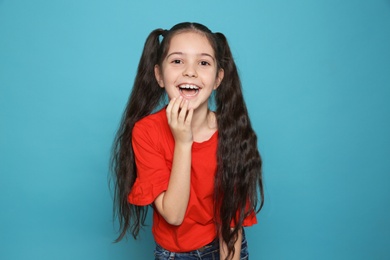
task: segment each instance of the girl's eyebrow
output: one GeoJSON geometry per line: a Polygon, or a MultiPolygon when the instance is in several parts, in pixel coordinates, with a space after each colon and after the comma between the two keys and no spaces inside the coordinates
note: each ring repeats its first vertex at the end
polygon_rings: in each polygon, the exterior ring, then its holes
{"type": "MultiPolygon", "coordinates": [[[[168,58],[173,55],[185,55],[185,53],[181,52],[173,52],[169,54],[168,54],[166,58],[168,58]]],[[[197,54],[197,56],[207,56],[214,60],[215,62],[215,59],[211,54],[207,53],[199,53],[201,54],[197,54]]]]}

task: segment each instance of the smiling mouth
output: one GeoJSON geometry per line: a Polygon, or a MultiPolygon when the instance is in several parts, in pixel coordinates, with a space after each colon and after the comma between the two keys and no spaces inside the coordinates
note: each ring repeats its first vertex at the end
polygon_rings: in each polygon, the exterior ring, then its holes
{"type": "Polygon", "coordinates": [[[197,95],[200,89],[198,86],[189,84],[183,84],[178,86],[179,90],[179,91],[183,96],[188,97],[193,97],[197,95]]]}

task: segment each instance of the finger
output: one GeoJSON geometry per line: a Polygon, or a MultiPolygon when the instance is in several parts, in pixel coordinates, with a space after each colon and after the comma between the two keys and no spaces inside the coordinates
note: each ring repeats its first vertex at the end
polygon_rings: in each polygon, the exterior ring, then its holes
{"type": "Polygon", "coordinates": [[[188,110],[188,112],[187,116],[185,120],[185,125],[187,126],[191,126],[192,119],[194,110],[195,109],[191,108],[188,110]]]}
{"type": "Polygon", "coordinates": [[[171,122],[175,124],[177,122],[179,110],[180,109],[180,105],[182,101],[183,98],[180,96],[181,97],[177,98],[176,99],[173,103],[172,108],[170,112],[171,122]]]}
{"type": "Polygon", "coordinates": [[[169,103],[166,109],[166,113],[168,121],[169,124],[171,121],[171,114],[173,106],[176,101],[176,98],[172,98],[169,103]]]}
{"type": "Polygon", "coordinates": [[[181,104],[181,108],[180,112],[178,116],[178,119],[180,123],[184,123],[185,121],[188,110],[189,101],[187,100],[182,100],[181,104]]]}

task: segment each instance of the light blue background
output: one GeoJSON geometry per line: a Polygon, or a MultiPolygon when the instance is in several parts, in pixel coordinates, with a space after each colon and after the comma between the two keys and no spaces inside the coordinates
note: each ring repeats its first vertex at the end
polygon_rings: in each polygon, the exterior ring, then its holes
{"type": "Polygon", "coordinates": [[[155,28],[167,28],[181,21],[197,21],[205,24],[215,31],[221,31],[228,37],[242,78],[245,95],[264,161],[266,205],[258,217],[259,224],[247,230],[252,259],[390,259],[390,0],[321,0],[199,1],[61,0],[0,0],[0,259],[152,259],[153,242],[149,227],[143,232],[140,241],[129,240],[113,245],[115,236],[111,213],[112,200],[108,185],[108,163],[111,144],[130,91],[145,38],[155,28]]]}

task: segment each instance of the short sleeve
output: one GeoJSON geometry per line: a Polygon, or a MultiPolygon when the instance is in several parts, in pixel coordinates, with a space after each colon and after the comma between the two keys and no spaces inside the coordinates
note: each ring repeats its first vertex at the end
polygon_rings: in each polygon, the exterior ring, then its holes
{"type": "Polygon", "coordinates": [[[243,224],[244,227],[249,226],[253,226],[251,225],[257,224],[257,219],[256,214],[253,210],[250,215],[249,215],[244,219],[243,224]]]}
{"type": "MultiPolygon", "coordinates": [[[[257,220],[256,213],[253,209],[251,210],[250,211],[250,206],[249,201],[247,201],[246,208],[246,212],[249,212],[248,216],[243,220],[242,226],[246,227],[247,226],[251,226],[255,224],[257,224],[257,220]]],[[[230,226],[233,227],[234,227],[236,222],[233,219],[230,226]]],[[[237,218],[239,214],[239,211],[237,211],[237,218]]]]}
{"type": "MultiPolygon", "coordinates": [[[[256,214],[253,210],[244,220],[242,224],[243,227],[246,227],[251,226],[257,224],[257,219],[256,214]]],[[[236,226],[236,223],[234,219],[231,222],[230,227],[232,227],[232,228],[236,226]]]]}
{"type": "Polygon", "coordinates": [[[128,197],[129,203],[142,206],[151,204],[156,198],[159,195],[167,189],[169,180],[170,173],[163,152],[159,147],[159,138],[158,131],[160,130],[153,129],[153,126],[143,125],[138,125],[136,124],[133,130],[132,142],[135,158],[137,173],[137,178],[128,197]]]}

